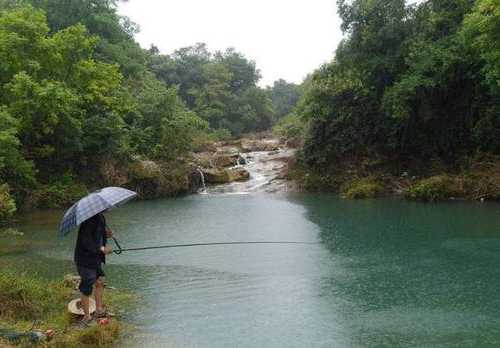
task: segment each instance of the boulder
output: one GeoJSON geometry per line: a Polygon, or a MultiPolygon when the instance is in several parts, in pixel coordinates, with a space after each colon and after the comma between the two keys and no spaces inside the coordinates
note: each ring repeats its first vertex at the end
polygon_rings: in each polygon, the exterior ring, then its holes
{"type": "Polygon", "coordinates": [[[236,155],[216,155],[214,161],[216,167],[229,167],[237,165],[239,154],[234,154],[236,155]]]}
{"type": "Polygon", "coordinates": [[[204,174],[206,183],[211,184],[221,184],[228,183],[236,181],[244,181],[249,179],[250,175],[248,171],[243,168],[234,168],[232,169],[202,169],[204,174]]]}
{"type": "Polygon", "coordinates": [[[126,168],[117,161],[117,160],[109,158],[105,158],[101,163],[99,167],[99,172],[101,179],[102,183],[107,186],[122,186],[126,184],[130,180],[127,173],[126,168]]]}
{"type": "Polygon", "coordinates": [[[198,165],[204,168],[219,168],[232,167],[238,165],[246,164],[246,160],[241,156],[239,152],[231,153],[218,152],[216,153],[209,153],[205,152],[205,153],[194,154],[195,162],[198,165]]]}
{"type": "Polygon", "coordinates": [[[229,173],[227,170],[213,169],[202,169],[205,178],[205,182],[208,184],[220,184],[227,183],[231,182],[230,178],[229,173]]]}
{"type": "Polygon", "coordinates": [[[230,180],[231,182],[236,181],[245,181],[249,179],[250,178],[250,174],[246,169],[239,167],[241,168],[235,168],[228,171],[229,173],[230,180]]]}
{"type": "Polygon", "coordinates": [[[273,139],[251,140],[245,140],[247,139],[241,141],[241,148],[243,152],[247,152],[268,151],[274,151],[279,150],[279,146],[280,144],[279,140],[273,139]]]}
{"type": "Polygon", "coordinates": [[[159,177],[161,174],[161,169],[159,165],[153,161],[137,159],[129,165],[128,171],[131,177],[135,179],[150,179],[159,177]]]}
{"type": "Polygon", "coordinates": [[[198,167],[199,166],[205,168],[211,168],[215,167],[214,158],[214,157],[213,153],[209,152],[201,152],[203,153],[199,153],[193,154],[194,160],[194,161],[198,167]]]}

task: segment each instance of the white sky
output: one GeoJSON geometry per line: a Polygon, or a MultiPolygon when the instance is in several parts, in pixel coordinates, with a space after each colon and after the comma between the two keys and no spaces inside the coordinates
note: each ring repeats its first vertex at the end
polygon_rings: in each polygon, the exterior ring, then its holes
{"type": "Polygon", "coordinates": [[[261,86],[270,85],[280,77],[292,82],[300,83],[304,77],[322,64],[332,59],[334,51],[342,36],[339,19],[336,13],[335,0],[131,0],[120,4],[119,13],[127,16],[140,25],[141,31],[136,38],[143,48],[149,48],[153,42],[163,53],[168,54],[181,47],[189,46],[199,42],[205,42],[210,50],[222,50],[228,47],[234,47],[248,58],[255,61],[262,74],[261,86]]]}

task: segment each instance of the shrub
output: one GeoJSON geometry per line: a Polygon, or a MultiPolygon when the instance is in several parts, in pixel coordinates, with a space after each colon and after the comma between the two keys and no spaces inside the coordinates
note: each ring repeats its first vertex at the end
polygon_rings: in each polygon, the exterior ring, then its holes
{"type": "Polygon", "coordinates": [[[30,205],[34,207],[43,208],[57,208],[67,206],[72,204],[79,199],[88,194],[87,188],[84,184],[78,183],[55,182],[50,184],[40,186],[38,189],[33,192],[30,198],[30,205]]]}
{"type": "Polygon", "coordinates": [[[14,199],[10,196],[9,188],[7,184],[2,184],[4,185],[0,185],[0,225],[5,222],[15,213],[16,209],[16,205],[14,199]]]}
{"type": "Polygon", "coordinates": [[[344,185],[342,189],[342,197],[350,199],[361,199],[374,198],[381,195],[384,191],[384,185],[380,182],[375,179],[371,178],[365,178],[361,179],[355,180],[344,185]]]}
{"type": "Polygon", "coordinates": [[[474,200],[482,199],[493,200],[500,200],[500,158],[493,157],[489,156],[488,158],[484,158],[472,164],[470,170],[464,175],[465,181],[465,188],[468,198],[474,200]]]}
{"type": "Polygon", "coordinates": [[[283,137],[287,139],[302,139],[304,135],[306,128],[305,122],[301,119],[297,115],[292,113],[280,119],[273,128],[273,133],[279,136],[283,137]]]}
{"type": "Polygon", "coordinates": [[[439,201],[449,199],[453,197],[464,197],[464,192],[458,179],[445,175],[440,175],[421,180],[411,186],[410,187],[407,193],[407,198],[416,200],[429,201],[439,201]]]}

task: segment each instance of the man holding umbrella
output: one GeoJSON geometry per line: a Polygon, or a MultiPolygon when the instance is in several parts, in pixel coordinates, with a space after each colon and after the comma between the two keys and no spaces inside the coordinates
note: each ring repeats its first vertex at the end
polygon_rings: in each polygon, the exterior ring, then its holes
{"type": "Polygon", "coordinates": [[[105,263],[105,255],[112,253],[112,248],[107,245],[107,238],[111,238],[113,234],[111,230],[107,228],[104,214],[100,213],[84,221],[80,226],[74,255],[74,259],[78,273],[81,278],[79,289],[81,293],[81,304],[84,314],[84,316],[81,322],[81,326],[88,326],[92,320],[90,313],[90,296],[95,285],[96,318],[101,318],[107,315],[103,303],[104,279],[105,275],[102,269],[102,264],[105,263]]]}
{"type": "Polygon", "coordinates": [[[83,328],[87,326],[93,321],[90,312],[90,296],[95,285],[96,310],[95,315],[98,319],[107,315],[103,305],[104,275],[101,264],[105,262],[105,256],[113,252],[111,247],[107,246],[107,238],[114,238],[111,230],[107,227],[103,213],[109,209],[123,204],[136,196],[136,192],[117,187],[107,187],[90,194],[76,202],[65,214],[61,223],[59,231],[60,237],[66,236],[74,227],[80,226],[74,256],[74,260],[81,279],[79,288],[81,295],[80,301],[84,316],[80,324],[83,328]]]}

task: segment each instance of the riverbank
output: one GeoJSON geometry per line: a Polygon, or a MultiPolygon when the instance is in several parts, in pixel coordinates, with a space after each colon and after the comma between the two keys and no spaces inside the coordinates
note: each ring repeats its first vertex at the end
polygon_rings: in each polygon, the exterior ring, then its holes
{"type": "Polygon", "coordinates": [[[374,198],[386,196],[400,196],[407,199],[427,202],[451,200],[490,201],[500,201],[500,158],[491,156],[462,159],[462,164],[454,168],[450,168],[441,163],[434,161],[417,165],[406,166],[374,156],[332,165],[319,167],[309,166],[299,159],[295,163],[290,169],[288,178],[294,181],[298,190],[309,192],[332,192],[340,194],[343,198],[355,199],[374,198]]]}
{"type": "MultiPolygon", "coordinates": [[[[0,346],[26,346],[32,344],[41,344],[46,347],[109,347],[115,345],[120,339],[124,332],[124,324],[114,318],[106,325],[96,325],[84,330],[75,329],[78,318],[68,313],[66,308],[69,301],[78,297],[71,282],[57,281],[49,281],[33,275],[22,274],[12,271],[3,271],[0,275],[0,346]],[[18,334],[30,333],[31,337],[18,337],[18,334]]],[[[105,300],[110,309],[122,307],[132,300],[132,295],[108,289],[105,293],[105,300]]],[[[1,266],[6,269],[6,265],[1,266]]]]}
{"type": "Polygon", "coordinates": [[[63,208],[69,206],[88,193],[105,186],[118,186],[130,189],[138,193],[139,200],[175,197],[197,192],[205,185],[214,185],[248,181],[251,175],[243,166],[253,161],[256,154],[267,153],[272,157],[263,159],[272,164],[280,161],[281,165],[274,166],[275,172],[272,179],[285,179],[289,161],[291,155],[283,142],[268,133],[247,134],[241,138],[225,141],[207,141],[196,146],[197,150],[171,161],[156,161],[140,156],[133,156],[129,158],[102,158],[94,163],[89,163],[88,170],[80,173],[78,177],[66,176],[60,181],[44,184],[24,193],[22,198],[13,196],[7,185],[0,185],[0,225],[8,223],[16,214],[37,210],[63,208]]]}

